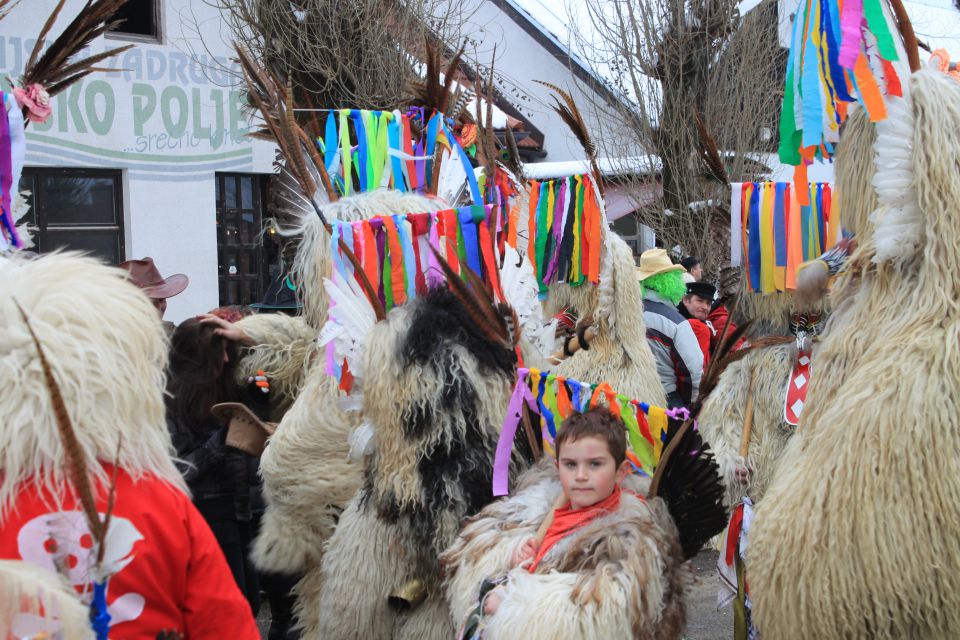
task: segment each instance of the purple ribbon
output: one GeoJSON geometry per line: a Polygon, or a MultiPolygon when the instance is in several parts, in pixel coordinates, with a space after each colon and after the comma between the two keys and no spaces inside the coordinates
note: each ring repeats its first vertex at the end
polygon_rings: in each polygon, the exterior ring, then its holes
{"type": "MultiPolygon", "coordinates": [[[[11,138],[9,118],[6,109],[5,93],[0,92],[0,105],[5,109],[0,116],[0,188],[2,192],[0,218],[3,218],[3,222],[10,236],[11,244],[16,247],[22,246],[17,233],[13,216],[11,192],[16,186],[12,185],[13,177],[11,138]]],[[[18,108],[15,103],[13,108],[18,108]]]]}
{"type": "Polygon", "coordinates": [[[563,217],[566,210],[566,202],[567,188],[569,179],[567,177],[560,185],[556,199],[551,231],[554,240],[549,263],[544,279],[545,282],[550,282],[555,275],[558,268],[561,245],[564,225],[563,217]]]}
{"type": "Polygon", "coordinates": [[[517,382],[510,401],[506,417],[501,431],[496,450],[493,473],[493,495],[497,497],[509,494],[509,469],[514,440],[521,417],[524,401],[531,410],[536,410],[536,403],[527,384],[529,369],[525,368],[519,368],[517,382]]]}

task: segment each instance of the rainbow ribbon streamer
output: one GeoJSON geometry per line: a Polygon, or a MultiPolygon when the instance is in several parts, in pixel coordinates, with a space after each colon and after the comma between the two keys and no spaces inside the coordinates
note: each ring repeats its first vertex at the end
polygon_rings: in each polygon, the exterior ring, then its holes
{"type": "Polygon", "coordinates": [[[809,205],[801,204],[794,183],[759,182],[755,183],[732,183],[731,188],[731,247],[732,265],[744,265],[750,291],[764,293],[782,292],[796,288],[796,271],[802,263],[817,258],[841,239],[842,229],[839,210],[834,208],[831,185],[824,183],[808,183],[805,195],[809,205]]]}
{"type": "Polygon", "coordinates": [[[886,112],[882,94],[901,96],[900,79],[891,63],[898,60],[897,48],[880,0],[845,0],[841,7],[837,0],[804,0],[794,22],[794,31],[787,67],[786,84],[780,124],[780,159],[785,163],[798,165],[815,157],[830,158],[832,145],[839,140],[839,127],[845,118],[848,105],[859,100],[874,122],[886,118],[886,112]]]}
{"type": "Polygon", "coordinates": [[[23,243],[16,229],[16,222],[13,216],[13,209],[26,151],[25,126],[21,111],[13,94],[0,92],[5,113],[0,116],[0,252],[15,248],[21,248],[23,243]]]}
{"type": "Polygon", "coordinates": [[[898,59],[897,47],[881,0],[803,0],[795,18],[791,47],[788,59],[783,103],[779,128],[780,134],[779,157],[782,162],[796,166],[794,182],[800,190],[800,205],[810,204],[802,187],[807,180],[806,168],[815,158],[830,159],[839,137],[840,126],[846,117],[849,105],[857,101],[864,106],[871,121],[876,122],[887,118],[884,95],[902,96],[901,81],[893,64],[898,59]]]}
{"type": "Polygon", "coordinates": [[[513,445],[525,404],[533,416],[538,416],[543,448],[551,457],[555,457],[554,444],[558,428],[564,420],[575,412],[585,412],[602,404],[624,423],[627,436],[627,457],[635,472],[652,476],[660,459],[668,426],[668,418],[676,417],[665,409],[635,400],[614,391],[608,383],[593,385],[535,369],[520,368],[496,450],[493,477],[493,495],[500,496],[508,494],[509,467],[513,445]]]}
{"type": "MultiPolygon", "coordinates": [[[[471,270],[485,282],[489,283],[498,299],[504,300],[499,277],[499,257],[490,228],[495,205],[473,205],[465,207],[434,212],[380,216],[354,222],[332,221],[331,246],[333,261],[332,279],[353,280],[359,285],[361,276],[339,246],[340,239],[352,251],[386,311],[426,294],[428,289],[442,284],[446,280],[431,248],[436,249],[450,265],[454,272],[464,278],[467,270],[471,270]]],[[[349,392],[353,377],[347,374],[343,362],[335,362],[333,341],[327,344],[327,373],[337,378],[342,389],[349,392]]]]}
{"type": "Polygon", "coordinates": [[[548,285],[561,281],[576,287],[588,281],[596,285],[599,281],[600,261],[603,240],[602,233],[604,215],[591,176],[583,174],[553,180],[530,182],[529,223],[530,236],[527,254],[536,276],[541,298],[546,297],[548,285]]]}
{"type": "Polygon", "coordinates": [[[451,129],[452,121],[442,113],[435,112],[428,116],[422,108],[415,108],[403,113],[399,111],[376,111],[351,109],[327,110],[323,128],[324,133],[316,142],[335,188],[340,195],[367,192],[382,187],[406,192],[410,191],[435,193],[437,185],[432,184],[434,158],[438,149],[443,150],[446,161],[461,162],[465,171],[472,199],[475,204],[483,204],[483,197],[468,155],[461,147],[451,129]]]}

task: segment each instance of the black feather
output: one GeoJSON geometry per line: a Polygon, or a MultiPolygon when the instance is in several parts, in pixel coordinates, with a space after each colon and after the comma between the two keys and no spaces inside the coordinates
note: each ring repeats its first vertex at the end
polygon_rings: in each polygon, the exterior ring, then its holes
{"type": "Polygon", "coordinates": [[[708,445],[699,434],[694,422],[688,421],[681,424],[672,422],[667,434],[667,444],[651,485],[651,493],[665,501],[679,534],[680,543],[686,559],[694,557],[709,539],[723,531],[727,523],[727,511],[723,504],[724,488],[718,466],[708,445]]]}

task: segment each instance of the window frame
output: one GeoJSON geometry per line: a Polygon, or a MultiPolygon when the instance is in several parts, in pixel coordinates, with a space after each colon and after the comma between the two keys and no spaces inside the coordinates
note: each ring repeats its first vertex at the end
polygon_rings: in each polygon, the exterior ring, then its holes
{"type": "Polygon", "coordinates": [[[104,33],[105,39],[118,40],[138,43],[163,44],[164,29],[162,4],[164,0],[149,0],[152,9],[156,35],[149,35],[122,31],[122,25],[116,30],[111,30],[104,33]]]}
{"type": "Polygon", "coordinates": [[[27,225],[34,238],[35,249],[41,254],[50,252],[49,232],[78,232],[82,234],[89,232],[110,231],[116,234],[118,242],[118,263],[126,259],[125,217],[122,174],[122,170],[78,167],[24,167],[21,176],[33,176],[32,203],[33,223],[27,225]],[[113,180],[113,196],[117,222],[109,224],[94,223],[90,224],[59,224],[49,225],[47,221],[46,198],[46,190],[42,185],[44,177],[82,178],[108,178],[113,180]]]}

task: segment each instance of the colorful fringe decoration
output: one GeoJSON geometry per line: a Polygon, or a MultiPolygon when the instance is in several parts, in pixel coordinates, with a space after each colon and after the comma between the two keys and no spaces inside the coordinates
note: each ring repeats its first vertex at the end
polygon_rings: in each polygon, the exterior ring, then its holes
{"type": "Polygon", "coordinates": [[[558,427],[574,412],[585,412],[603,403],[624,424],[627,434],[627,458],[635,472],[652,477],[661,455],[668,426],[668,418],[677,417],[668,410],[629,398],[613,390],[608,383],[593,385],[535,369],[519,368],[518,377],[498,443],[494,464],[493,491],[495,496],[507,495],[510,458],[516,431],[521,420],[523,405],[527,406],[531,414],[538,416],[543,448],[551,457],[555,457],[554,445],[558,427]]]}
{"type": "Polygon", "coordinates": [[[604,215],[601,203],[591,177],[587,173],[543,182],[531,180],[529,200],[529,242],[527,254],[533,266],[541,298],[546,296],[548,286],[555,282],[564,282],[576,287],[589,280],[593,285],[599,282],[600,260],[602,251],[604,215]]]}
{"type": "Polygon", "coordinates": [[[25,125],[21,110],[13,93],[0,93],[5,112],[0,116],[0,252],[15,248],[21,248],[23,243],[16,229],[16,222],[14,218],[13,209],[26,152],[25,125]]]}
{"type": "Polygon", "coordinates": [[[474,204],[483,204],[483,197],[468,155],[461,147],[451,129],[452,124],[444,114],[435,111],[429,118],[421,107],[403,113],[399,111],[377,111],[346,109],[325,111],[324,136],[317,138],[317,144],[335,188],[340,195],[371,191],[382,186],[404,192],[411,191],[437,193],[434,165],[438,149],[443,151],[444,161],[461,162],[465,173],[474,204]],[[421,132],[418,137],[414,137],[415,129],[421,132]]]}
{"type": "MultiPolygon", "coordinates": [[[[896,44],[880,0],[804,0],[794,20],[794,32],[787,66],[786,83],[780,123],[779,157],[783,163],[797,166],[794,183],[799,187],[807,181],[806,168],[815,158],[828,159],[833,155],[833,146],[839,139],[839,129],[852,102],[859,101],[866,110],[871,121],[876,122],[887,118],[883,95],[902,96],[901,82],[892,63],[898,60],[896,44]]],[[[805,206],[806,193],[801,190],[799,202],[805,206]]]]}
{"type": "Polygon", "coordinates": [[[731,264],[735,266],[744,265],[750,291],[765,293],[781,292],[796,289],[796,271],[803,262],[814,259],[841,240],[842,230],[839,210],[834,209],[831,185],[824,183],[809,183],[805,195],[809,204],[802,205],[794,184],[764,182],[760,183],[731,183],[731,264]]]}
{"type": "MultiPolygon", "coordinates": [[[[333,261],[332,280],[359,285],[361,277],[339,246],[340,239],[353,252],[386,311],[412,300],[445,281],[444,273],[431,248],[436,249],[456,273],[465,279],[468,268],[490,285],[497,299],[504,300],[499,277],[499,255],[490,229],[491,213],[497,209],[494,205],[473,206],[427,213],[402,214],[372,218],[354,222],[332,221],[331,242],[333,261]]],[[[344,360],[338,361],[334,341],[321,339],[327,350],[327,373],[335,377],[343,390],[349,392],[352,386],[352,378],[344,360]]]]}

